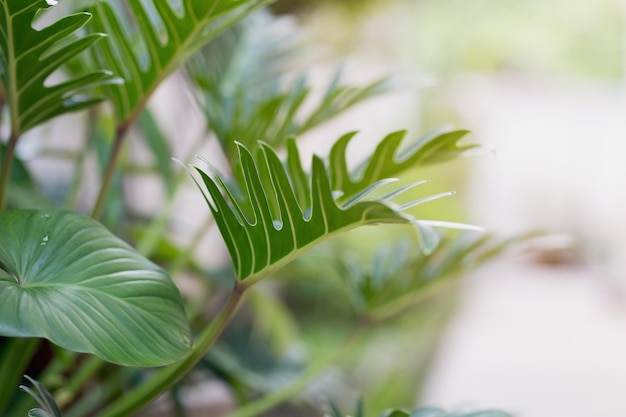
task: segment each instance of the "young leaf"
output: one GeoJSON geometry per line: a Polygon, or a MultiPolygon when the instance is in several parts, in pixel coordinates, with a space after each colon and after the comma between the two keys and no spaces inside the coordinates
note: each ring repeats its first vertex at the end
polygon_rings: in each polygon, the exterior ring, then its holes
{"type": "Polygon", "coordinates": [[[111,86],[105,89],[114,106],[119,125],[134,121],[157,86],[176,69],[195,51],[223,30],[236,22],[254,10],[269,2],[268,0],[182,0],[179,11],[170,2],[163,0],[135,1],[125,2],[130,7],[129,16],[124,16],[119,8],[114,8],[109,0],[96,2],[93,23],[96,30],[106,32],[110,36],[95,48],[93,56],[95,60],[110,68],[124,80],[124,84],[111,86]],[[138,52],[136,46],[137,38],[145,49],[144,53],[138,52]],[[137,32],[129,34],[125,27],[136,26],[137,32]]]}
{"type": "Polygon", "coordinates": [[[15,337],[43,337],[70,350],[92,353],[114,363],[137,366],[158,366],[174,362],[182,358],[190,348],[190,334],[179,293],[169,277],[159,268],[138,254],[129,246],[91,218],[66,210],[15,210],[0,213],[0,334],[15,337]]]}
{"type": "Polygon", "coordinates": [[[25,375],[25,377],[34,387],[37,392],[22,384],[19,388],[30,395],[39,404],[41,408],[37,408],[31,409],[28,413],[28,417],[62,417],[60,410],[54,399],[41,383],[25,375]]]}
{"type": "Polygon", "coordinates": [[[79,13],[67,16],[40,30],[32,28],[33,19],[39,10],[48,8],[57,1],[50,0],[0,0],[0,72],[11,116],[12,132],[16,136],[33,127],[54,117],[68,112],[82,109],[95,103],[100,102],[102,98],[91,95],[82,95],[85,89],[112,82],[111,72],[103,70],[93,71],[50,86],[47,82],[50,75],[83,51],[91,47],[105,35],[96,33],[74,39],[75,34],[92,16],[88,13],[79,13]]]}
{"type": "Polygon", "coordinates": [[[303,171],[300,161],[289,154],[290,168],[286,168],[276,154],[269,146],[262,144],[255,159],[244,145],[239,145],[241,173],[240,189],[244,195],[239,199],[234,196],[243,194],[234,187],[228,186],[219,174],[215,173],[213,177],[197,168],[206,188],[205,195],[231,256],[237,278],[248,281],[250,285],[283,266],[311,247],[337,234],[363,225],[387,223],[412,223],[415,219],[401,212],[399,208],[386,200],[363,195],[360,200],[347,207],[337,201],[330,184],[326,167],[320,158],[314,156],[311,173],[307,182],[298,179],[303,171]],[[305,201],[299,201],[294,190],[295,180],[308,196],[305,201]]]}

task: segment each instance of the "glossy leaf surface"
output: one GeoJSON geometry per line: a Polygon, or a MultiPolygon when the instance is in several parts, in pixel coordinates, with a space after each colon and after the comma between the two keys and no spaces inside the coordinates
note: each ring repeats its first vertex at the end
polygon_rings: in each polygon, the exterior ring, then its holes
{"type": "Polygon", "coordinates": [[[111,73],[103,70],[92,71],[56,84],[48,85],[49,76],[79,54],[93,45],[105,35],[96,33],[76,38],[76,32],[85,25],[92,15],[88,13],[79,13],[67,16],[40,30],[32,28],[33,19],[39,10],[48,8],[55,3],[51,0],[36,0],[32,1],[14,0],[0,0],[0,69],[7,101],[11,113],[12,131],[17,135],[41,123],[61,114],[82,109],[102,100],[101,98],[83,94],[85,89],[111,81],[111,73]]]}
{"type": "Polygon", "coordinates": [[[91,218],[66,210],[15,210],[0,213],[0,335],[20,337],[42,337],[70,350],[93,353],[108,361],[124,365],[157,366],[171,363],[183,357],[190,348],[190,334],[179,292],[164,271],[136,253],[133,249],[91,218]]]}

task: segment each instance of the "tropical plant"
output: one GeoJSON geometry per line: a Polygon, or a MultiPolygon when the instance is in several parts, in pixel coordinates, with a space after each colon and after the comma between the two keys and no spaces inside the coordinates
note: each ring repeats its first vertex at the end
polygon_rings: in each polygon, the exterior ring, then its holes
{"type": "MultiPolygon", "coordinates": [[[[208,354],[253,286],[298,260],[310,249],[352,229],[371,224],[405,224],[416,229],[414,254],[385,272],[371,274],[334,254],[329,264],[346,271],[344,284],[361,316],[357,329],[339,350],[296,376],[295,382],[239,408],[239,416],[255,415],[293,397],[330,362],[339,358],[366,328],[415,307],[432,286],[487,259],[509,245],[482,236],[465,241],[441,236],[434,228],[445,227],[477,230],[472,226],[415,218],[412,207],[448,195],[414,196],[412,189],[422,181],[399,187],[394,179],[418,167],[462,156],[474,146],[458,144],[467,132],[457,131],[427,136],[401,151],[406,132],[391,133],[356,169],[348,169],[346,152],[354,133],[338,138],[327,157],[313,156],[310,168],[301,160],[297,136],[384,90],[384,80],[361,87],[342,85],[339,75],[332,80],[320,102],[307,106],[312,88],[303,72],[286,74],[283,65],[269,65],[280,55],[286,63],[297,49],[279,42],[264,44],[249,31],[275,21],[268,15],[245,19],[269,0],[95,1],[88,12],[73,13],[47,24],[53,0],[0,0],[0,70],[2,78],[1,105],[7,116],[0,179],[0,415],[121,417],[132,415],[183,380],[195,367],[215,361],[215,350],[208,354]],[[213,155],[189,170],[205,198],[211,215],[186,247],[174,244],[168,234],[175,199],[188,174],[171,163],[173,141],[164,132],[148,103],[161,83],[184,67],[183,87],[194,94],[206,120],[200,144],[214,135],[229,168],[222,173],[212,167],[213,155]],[[37,161],[23,161],[16,150],[25,132],[68,113],[88,109],[81,119],[88,125],[83,149],[73,153],[52,153],[74,165],[74,178],[67,178],[66,196],[49,200],[44,183],[33,174],[37,161]],[[233,264],[222,274],[231,294],[217,314],[206,315],[206,307],[223,300],[218,274],[194,262],[193,254],[202,236],[215,225],[221,233],[233,264]],[[122,192],[125,179],[148,172],[159,178],[168,197],[160,212],[146,221],[133,214],[122,192]],[[79,213],[84,172],[95,155],[102,179],[90,217],[79,213]],[[128,137],[142,136],[154,162],[151,166],[141,165],[122,150],[128,137]],[[181,294],[173,281],[185,270],[202,277],[202,289],[194,294],[181,294]],[[34,389],[22,387],[40,406],[13,390],[26,372],[34,389]],[[248,67],[266,69],[253,75],[247,74],[248,67]],[[397,203],[400,195],[407,196],[411,202],[397,203]]],[[[258,310],[285,317],[283,306],[252,294],[258,310]]],[[[255,389],[245,377],[241,383],[242,398],[255,389]]],[[[225,379],[236,380],[233,369],[222,369],[225,379]]]]}

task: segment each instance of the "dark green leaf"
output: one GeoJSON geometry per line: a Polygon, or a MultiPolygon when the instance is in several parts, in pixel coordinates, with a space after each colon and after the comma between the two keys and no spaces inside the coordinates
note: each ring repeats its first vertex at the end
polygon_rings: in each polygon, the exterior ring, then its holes
{"type": "Polygon", "coordinates": [[[239,145],[242,180],[237,188],[229,187],[219,174],[210,175],[198,169],[207,191],[205,195],[230,253],[237,277],[241,280],[250,280],[250,285],[270,273],[277,270],[311,247],[337,234],[363,225],[389,223],[418,223],[415,219],[401,212],[397,206],[386,200],[363,195],[349,206],[338,202],[331,188],[326,167],[320,158],[313,156],[312,171],[306,184],[300,183],[307,195],[311,206],[305,206],[298,199],[293,189],[294,178],[298,178],[302,170],[300,162],[295,158],[288,157],[296,172],[286,168],[273,150],[268,145],[262,145],[258,151],[256,160],[244,146],[239,145]],[[258,167],[265,166],[271,182],[268,186],[258,167]],[[238,200],[235,189],[244,191],[244,196],[238,200]]]}
{"type": "Polygon", "coordinates": [[[88,13],[79,13],[67,16],[40,30],[35,30],[32,26],[33,19],[39,10],[48,8],[57,1],[51,0],[0,0],[0,69],[7,101],[11,114],[12,131],[17,135],[41,123],[61,114],[82,109],[102,100],[101,98],[83,94],[85,89],[112,82],[111,73],[103,70],[93,71],[53,85],[47,85],[49,76],[64,65],[68,61],[92,46],[105,35],[96,33],[74,39],[75,34],[92,16],[88,13]]]}

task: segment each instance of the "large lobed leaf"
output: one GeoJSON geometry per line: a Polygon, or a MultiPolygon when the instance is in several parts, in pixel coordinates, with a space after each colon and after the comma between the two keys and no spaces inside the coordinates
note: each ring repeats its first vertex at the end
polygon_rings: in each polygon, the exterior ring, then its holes
{"type": "Polygon", "coordinates": [[[230,253],[238,280],[249,279],[250,285],[269,273],[276,270],[292,260],[305,250],[337,234],[363,225],[387,223],[419,223],[385,198],[371,198],[369,192],[386,182],[371,185],[368,189],[345,202],[338,202],[330,183],[326,167],[321,159],[314,155],[310,175],[305,174],[295,147],[291,147],[287,159],[287,168],[269,146],[262,144],[256,153],[256,160],[244,145],[239,145],[241,174],[238,187],[227,185],[219,174],[210,175],[198,169],[207,191],[205,195],[230,253]]]}
{"type": "Polygon", "coordinates": [[[93,45],[105,35],[98,33],[76,38],[75,34],[92,16],[88,13],[79,13],[67,16],[40,30],[33,29],[32,24],[38,10],[48,8],[57,1],[51,0],[0,0],[0,70],[6,98],[11,113],[12,131],[17,135],[56,116],[72,111],[79,110],[98,102],[103,99],[90,95],[82,95],[85,89],[112,81],[110,72],[103,70],[89,72],[54,85],[48,85],[47,81],[50,75],[79,54],[93,45]]]}
{"type": "Polygon", "coordinates": [[[269,2],[268,0],[182,0],[179,11],[169,0],[132,0],[124,3],[128,6],[126,17],[122,7],[114,7],[111,1],[98,1],[94,7],[94,18],[93,23],[96,30],[104,32],[109,35],[105,42],[101,42],[94,51],[94,59],[111,69],[124,80],[124,84],[107,87],[106,92],[114,106],[119,123],[124,124],[134,120],[158,85],[175,70],[195,51],[219,33],[254,10],[269,2]],[[144,50],[139,50],[137,40],[144,50]]]}
{"type": "Polygon", "coordinates": [[[190,349],[190,333],[179,292],[164,271],[136,253],[133,249],[91,218],[67,210],[15,210],[0,213],[0,335],[19,337],[43,337],[63,347],[76,351],[93,353],[109,361],[125,365],[146,366],[164,365],[181,359],[190,349]]]}

